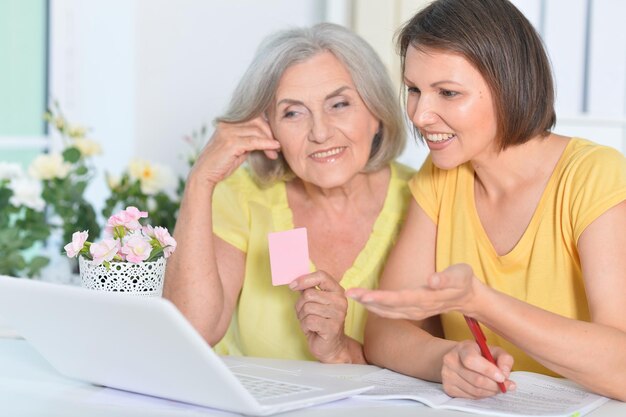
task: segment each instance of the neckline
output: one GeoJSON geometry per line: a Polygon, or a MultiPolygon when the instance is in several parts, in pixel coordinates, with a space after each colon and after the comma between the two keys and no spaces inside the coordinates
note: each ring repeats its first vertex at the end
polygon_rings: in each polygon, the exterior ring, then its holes
{"type": "MultiPolygon", "coordinates": [[[[377,259],[375,256],[369,256],[380,251],[380,247],[385,240],[384,238],[375,238],[374,235],[386,234],[390,233],[394,225],[390,224],[389,216],[387,214],[391,209],[392,201],[392,189],[397,178],[397,168],[394,163],[389,163],[390,172],[385,199],[382,208],[377,217],[373,225],[372,230],[365,245],[358,254],[351,265],[344,273],[342,277],[337,281],[345,288],[355,285],[354,280],[366,278],[362,271],[372,270],[371,264],[376,263],[377,259]]],[[[288,203],[286,183],[282,181],[280,192],[281,203],[280,210],[273,210],[274,223],[276,226],[276,231],[289,230],[295,228],[293,220],[293,212],[288,203]]],[[[312,273],[318,269],[312,259],[309,259],[309,268],[312,273]]]]}
{"type": "Polygon", "coordinates": [[[511,250],[507,254],[499,255],[485,230],[478,214],[476,205],[474,184],[475,178],[475,171],[469,162],[467,163],[469,175],[468,175],[470,184],[467,188],[469,193],[470,209],[473,225],[479,236],[479,240],[486,247],[490,255],[501,262],[514,261],[522,255],[526,246],[525,242],[534,237],[534,232],[537,228],[542,218],[542,214],[547,203],[548,197],[557,183],[556,178],[561,169],[564,162],[569,154],[574,142],[574,138],[570,138],[563,150],[551,174],[530,220],[524,232],[511,250]]]}

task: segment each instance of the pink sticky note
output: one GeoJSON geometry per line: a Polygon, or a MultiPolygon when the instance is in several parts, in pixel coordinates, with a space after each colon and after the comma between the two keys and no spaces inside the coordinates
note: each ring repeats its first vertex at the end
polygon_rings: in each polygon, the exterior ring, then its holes
{"type": "Polygon", "coordinates": [[[268,234],[269,251],[272,280],[273,286],[288,284],[296,278],[302,275],[309,273],[309,254],[306,228],[296,228],[296,229],[268,234]]]}

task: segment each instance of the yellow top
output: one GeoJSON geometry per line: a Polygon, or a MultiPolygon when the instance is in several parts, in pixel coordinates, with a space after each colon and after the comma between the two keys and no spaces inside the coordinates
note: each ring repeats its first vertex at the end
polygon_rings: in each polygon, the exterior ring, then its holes
{"type": "MultiPolygon", "coordinates": [[[[498,256],[481,224],[475,205],[474,190],[474,172],[470,162],[449,171],[437,169],[429,157],[409,185],[412,193],[418,204],[437,225],[436,270],[440,271],[454,263],[468,263],[479,279],[494,289],[541,308],[573,319],[589,321],[590,317],[577,247],[577,241],[586,227],[608,209],[626,199],[626,158],[614,149],[594,144],[586,140],[573,138],[569,142],[554,170],[528,226],[517,245],[506,255],[498,256]]],[[[555,375],[510,343],[483,326],[489,344],[501,346],[515,357],[514,369],[555,375]]],[[[471,339],[471,334],[461,314],[450,313],[442,315],[445,337],[452,340],[471,339]]]]}
{"type": "MultiPolygon", "coordinates": [[[[259,187],[252,178],[247,168],[239,168],[234,174],[217,186],[213,199],[213,226],[215,234],[235,247],[246,253],[245,278],[236,309],[227,334],[216,346],[217,353],[223,354],[313,360],[295,312],[295,304],[299,294],[290,290],[287,286],[273,287],[271,281],[267,235],[271,232],[294,229],[292,210],[288,205],[285,182],[279,182],[265,188],[259,187]]],[[[407,183],[415,171],[396,163],[392,163],[390,181],[383,208],[374,225],[369,240],[352,265],[345,273],[340,282],[344,288],[356,287],[375,288],[389,251],[395,240],[410,200],[410,194],[407,183]]],[[[363,307],[349,298],[345,327],[346,334],[362,343],[366,315],[363,307]]],[[[312,272],[316,268],[311,264],[312,272]]]]}

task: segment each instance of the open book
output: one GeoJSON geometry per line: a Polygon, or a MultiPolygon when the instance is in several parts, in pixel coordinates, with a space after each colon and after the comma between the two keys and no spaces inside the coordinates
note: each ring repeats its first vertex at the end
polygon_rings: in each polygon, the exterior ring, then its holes
{"type": "Polygon", "coordinates": [[[571,381],[528,372],[512,372],[509,378],[517,384],[516,390],[485,399],[475,400],[449,397],[444,392],[441,384],[417,379],[385,369],[361,376],[358,380],[376,385],[376,387],[358,396],[362,398],[375,399],[408,399],[418,401],[432,408],[456,410],[486,415],[507,416],[561,417],[582,416],[605,403],[609,398],[590,393],[571,381]]]}

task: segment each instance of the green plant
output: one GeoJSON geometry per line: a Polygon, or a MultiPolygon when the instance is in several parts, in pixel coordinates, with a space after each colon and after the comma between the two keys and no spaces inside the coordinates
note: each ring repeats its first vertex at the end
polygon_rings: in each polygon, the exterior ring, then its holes
{"type": "Polygon", "coordinates": [[[184,184],[183,180],[175,177],[169,167],[142,160],[133,160],[125,171],[118,177],[107,174],[107,184],[111,193],[106,200],[102,213],[105,218],[110,217],[113,212],[128,206],[145,207],[149,213],[153,222],[173,231],[180,204],[180,198],[184,184]]]}
{"type": "Polygon", "coordinates": [[[29,169],[30,175],[42,181],[43,185],[43,191],[42,196],[48,206],[49,224],[53,227],[62,229],[62,241],[69,241],[75,229],[88,230],[92,236],[99,236],[101,230],[96,218],[96,213],[91,203],[85,199],[85,190],[95,174],[95,169],[92,162],[92,157],[102,152],[100,146],[93,140],[86,138],[87,130],[81,126],[70,124],[62,114],[59,105],[55,103],[54,108],[45,113],[44,117],[55,131],[60,135],[62,142],[62,151],[39,155],[32,163],[29,169]]]}
{"type": "Polygon", "coordinates": [[[45,202],[41,199],[41,182],[24,177],[18,164],[0,163],[0,274],[31,277],[39,275],[41,269],[49,263],[49,259],[43,256],[33,254],[38,245],[43,245],[50,233],[46,220],[44,209],[45,202]],[[7,175],[9,169],[18,175],[7,175]]]}

